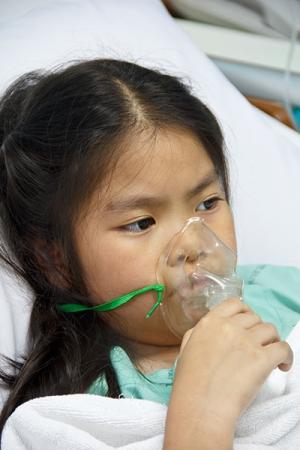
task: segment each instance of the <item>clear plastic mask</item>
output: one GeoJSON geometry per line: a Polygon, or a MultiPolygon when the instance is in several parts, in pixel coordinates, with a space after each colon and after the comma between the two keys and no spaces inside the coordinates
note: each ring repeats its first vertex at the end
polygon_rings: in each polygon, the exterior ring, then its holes
{"type": "Polygon", "coordinates": [[[166,247],[158,261],[157,274],[158,283],[165,286],[164,294],[161,308],[165,322],[175,335],[182,337],[186,331],[195,325],[212,307],[229,298],[234,297],[242,298],[242,282],[235,273],[236,261],[236,254],[220,240],[205,224],[203,219],[199,217],[192,217],[186,222],[181,230],[174,236],[166,247]]]}

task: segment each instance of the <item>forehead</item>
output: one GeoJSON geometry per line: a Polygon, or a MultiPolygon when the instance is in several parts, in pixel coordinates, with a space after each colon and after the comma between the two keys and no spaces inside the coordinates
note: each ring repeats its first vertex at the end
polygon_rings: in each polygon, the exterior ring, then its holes
{"type": "Polygon", "coordinates": [[[102,199],[130,192],[141,194],[148,191],[155,195],[155,193],[161,193],[162,190],[167,192],[173,189],[188,186],[206,175],[213,170],[213,165],[203,145],[191,134],[184,131],[167,129],[160,131],[154,135],[146,132],[132,140],[126,147],[122,153],[107,183],[104,183],[106,196],[102,190],[102,199]]]}

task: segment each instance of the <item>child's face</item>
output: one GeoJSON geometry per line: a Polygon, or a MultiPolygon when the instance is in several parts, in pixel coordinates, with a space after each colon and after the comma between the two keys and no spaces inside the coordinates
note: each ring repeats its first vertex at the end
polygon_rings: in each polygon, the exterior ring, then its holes
{"type": "MultiPolygon", "coordinates": [[[[112,176],[107,182],[108,187],[95,193],[89,205],[88,212],[83,215],[75,231],[77,248],[82,265],[87,286],[95,304],[103,303],[129,292],[157,282],[156,275],[157,262],[163,250],[173,235],[181,229],[186,219],[193,216],[201,215],[207,224],[224,243],[235,251],[236,245],[232,215],[211,161],[201,144],[190,134],[180,131],[169,130],[159,133],[155,140],[147,139],[146,135],[137,140],[121,155],[112,176]]],[[[151,292],[139,296],[112,312],[100,313],[124,336],[142,344],[161,345],[176,345],[180,341],[167,327],[158,308],[150,319],[144,318],[156,300],[155,294],[151,292]]]]}

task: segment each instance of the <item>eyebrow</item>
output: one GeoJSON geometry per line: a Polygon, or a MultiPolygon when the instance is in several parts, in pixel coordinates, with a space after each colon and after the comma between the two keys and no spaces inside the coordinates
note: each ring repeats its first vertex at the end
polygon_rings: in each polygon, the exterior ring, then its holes
{"type": "MultiPolygon", "coordinates": [[[[156,207],[156,208],[165,206],[168,200],[163,197],[159,197],[149,196],[144,196],[139,197],[135,196],[129,197],[123,199],[119,199],[109,202],[105,207],[104,212],[122,212],[130,210],[147,208],[156,207]]],[[[186,191],[185,197],[188,201],[202,192],[208,187],[220,178],[214,169],[213,171],[209,173],[193,188],[187,192],[186,191]]]]}
{"type": "Polygon", "coordinates": [[[212,184],[219,180],[220,178],[216,171],[214,169],[213,171],[207,174],[194,188],[187,192],[186,197],[188,200],[199,194],[212,184]]]}

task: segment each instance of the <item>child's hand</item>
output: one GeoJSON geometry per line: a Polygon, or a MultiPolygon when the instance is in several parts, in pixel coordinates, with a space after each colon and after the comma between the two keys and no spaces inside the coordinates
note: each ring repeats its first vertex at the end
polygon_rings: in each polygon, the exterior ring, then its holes
{"type": "MultiPolygon", "coordinates": [[[[196,326],[185,334],[182,343],[177,368],[176,378],[184,376],[186,383],[196,383],[199,387],[199,393],[205,390],[205,397],[213,399],[218,406],[234,414],[238,417],[251,401],[268,375],[274,368],[278,367],[282,370],[289,370],[292,364],[293,358],[292,350],[286,342],[281,342],[276,327],[269,323],[265,323],[244,303],[236,299],[232,299],[222,303],[209,312],[205,317],[200,320],[196,326]]],[[[198,389],[194,386],[195,395],[198,389]]]]}
{"type": "Polygon", "coordinates": [[[175,433],[174,423],[181,422],[182,426],[185,421],[185,415],[189,416],[185,430],[190,422],[191,434],[183,438],[184,445],[188,442],[192,445],[197,434],[201,437],[203,445],[195,446],[190,448],[227,448],[231,448],[235,423],[238,418],[253,399],[265,379],[274,368],[278,367],[282,370],[289,370],[292,364],[293,356],[290,346],[285,342],[280,341],[276,328],[268,323],[263,323],[259,317],[244,303],[236,299],[231,299],[220,304],[212,310],[184,335],[175,375],[174,385],[169,408],[168,419],[172,424],[172,440],[175,433]],[[205,433],[208,433],[207,443],[213,435],[212,446],[206,446],[205,433]]]}

